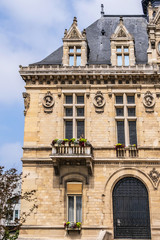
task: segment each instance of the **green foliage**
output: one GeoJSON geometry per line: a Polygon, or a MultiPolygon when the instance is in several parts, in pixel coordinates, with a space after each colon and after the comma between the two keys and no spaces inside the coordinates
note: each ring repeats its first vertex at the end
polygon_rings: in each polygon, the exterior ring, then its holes
{"type": "Polygon", "coordinates": [[[6,230],[2,239],[3,240],[14,240],[18,239],[19,234],[19,230],[18,230],[14,233],[12,233],[8,230],[6,230]]]}
{"type": "Polygon", "coordinates": [[[81,222],[77,222],[76,225],[77,228],[80,228],[81,226],[81,222]]]}
{"type": "Polygon", "coordinates": [[[33,190],[21,193],[21,184],[25,179],[28,176],[23,176],[23,180],[22,179],[22,174],[18,174],[17,170],[13,168],[9,169],[10,170],[5,171],[3,166],[0,166],[0,239],[4,239],[4,240],[8,239],[12,240],[17,239],[18,233],[18,231],[21,225],[25,222],[27,217],[34,211],[34,209],[38,207],[34,202],[36,201],[35,194],[35,190],[33,190]],[[21,200],[28,202],[32,202],[33,200],[33,204],[31,207],[28,211],[29,212],[23,212],[22,208],[21,213],[20,219],[16,219],[14,223],[11,228],[7,227],[10,225],[10,218],[12,215],[16,205],[21,200]],[[17,234],[13,234],[14,231],[17,234]]]}

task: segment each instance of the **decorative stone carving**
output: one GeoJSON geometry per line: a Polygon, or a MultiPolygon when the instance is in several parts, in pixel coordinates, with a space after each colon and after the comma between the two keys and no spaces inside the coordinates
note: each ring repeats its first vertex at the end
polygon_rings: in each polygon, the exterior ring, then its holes
{"type": "Polygon", "coordinates": [[[148,175],[149,175],[149,176],[153,182],[156,188],[157,188],[157,185],[160,177],[160,173],[154,168],[153,168],[148,175]]]}
{"type": "Polygon", "coordinates": [[[26,114],[29,108],[30,104],[30,94],[25,92],[23,92],[24,104],[24,108],[25,108],[24,112],[24,116],[26,116],[26,114]]]}
{"type": "Polygon", "coordinates": [[[150,91],[147,91],[144,96],[143,103],[146,109],[146,112],[154,112],[155,100],[155,99],[150,91]]]}
{"type": "Polygon", "coordinates": [[[95,111],[98,113],[103,113],[104,111],[104,107],[105,103],[106,103],[102,93],[101,91],[97,91],[97,92],[94,98],[94,102],[93,103],[95,107],[95,111]]]}
{"type": "Polygon", "coordinates": [[[121,30],[119,31],[117,36],[120,37],[127,37],[126,34],[123,29],[119,29],[121,30]]]}
{"type": "Polygon", "coordinates": [[[51,92],[49,90],[44,97],[43,100],[42,104],[43,104],[45,114],[46,113],[52,113],[53,112],[54,100],[51,92]]]}

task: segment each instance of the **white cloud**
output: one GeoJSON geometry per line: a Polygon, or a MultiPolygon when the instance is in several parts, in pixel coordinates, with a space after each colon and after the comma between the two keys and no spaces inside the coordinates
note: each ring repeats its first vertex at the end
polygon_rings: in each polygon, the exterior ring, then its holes
{"type": "Polygon", "coordinates": [[[8,11],[10,15],[24,23],[25,22],[28,24],[32,23],[38,27],[41,25],[45,25],[50,26],[54,23],[54,24],[59,23],[64,21],[64,19],[67,20],[67,16],[69,13],[69,11],[66,11],[67,5],[68,4],[66,0],[60,0],[62,1],[56,0],[27,0],[1,0],[0,6],[7,10],[8,11]]]}
{"type": "Polygon", "coordinates": [[[77,14],[79,25],[81,28],[85,28],[90,24],[91,24],[102,16],[100,14],[101,10],[101,5],[103,2],[104,6],[104,10],[106,15],[111,15],[136,14],[142,14],[142,8],[141,1],[139,0],[114,0],[116,1],[110,0],[83,0],[79,1],[73,1],[73,3],[75,10],[77,14]]]}
{"type": "Polygon", "coordinates": [[[1,146],[0,149],[0,165],[5,167],[5,169],[14,168],[15,168],[20,172],[22,169],[21,159],[22,155],[22,147],[20,143],[18,142],[14,143],[7,143],[1,146]]]}

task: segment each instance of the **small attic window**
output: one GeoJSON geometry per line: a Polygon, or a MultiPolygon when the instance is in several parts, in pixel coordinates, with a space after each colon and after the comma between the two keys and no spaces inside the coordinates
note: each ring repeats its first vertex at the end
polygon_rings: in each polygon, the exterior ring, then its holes
{"type": "Polygon", "coordinates": [[[81,47],[77,46],[72,46],[74,47],[69,47],[69,66],[80,66],[81,64],[81,47]]]}
{"type": "Polygon", "coordinates": [[[70,53],[74,53],[74,47],[70,47],[69,50],[70,53]]]}
{"type": "Polygon", "coordinates": [[[106,35],[105,34],[105,30],[103,28],[101,32],[102,36],[106,35]]]}
{"type": "Polygon", "coordinates": [[[81,53],[81,48],[79,47],[77,47],[76,50],[77,53],[81,53]]]}

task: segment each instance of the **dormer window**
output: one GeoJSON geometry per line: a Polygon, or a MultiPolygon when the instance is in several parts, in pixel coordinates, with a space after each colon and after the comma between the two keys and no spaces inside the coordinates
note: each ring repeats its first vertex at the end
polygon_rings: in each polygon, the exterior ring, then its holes
{"type": "Polygon", "coordinates": [[[77,47],[73,46],[75,47],[70,47],[69,50],[69,66],[80,66],[81,64],[81,47],[77,47]]]}
{"type": "Polygon", "coordinates": [[[127,66],[131,65],[129,63],[129,48],[125,46],[119,46],[116,48],[117,62],[117,66],[127,66]]]}
{"type": "Polygon", "coordinates": [[[120,22],[115,31],[112,35],[110,41],[111,39],[111,64],[114,66],[134,66],[135,64],[135,59],[134,44],[134,40],[132,36],[128,31],[124,25],[123,22],[123,18],[120,18],[120,22]]]}
{"type": "Polygon", "coordinates": [[[74,18],[73,23],[69,30],[65,30],[63,41],[63,66],[85,66],[87,62],[87,44],[86,33],[85,28],[82,33],[78,28],[77,24],[77,20],[78,19],[74,18]]]}

